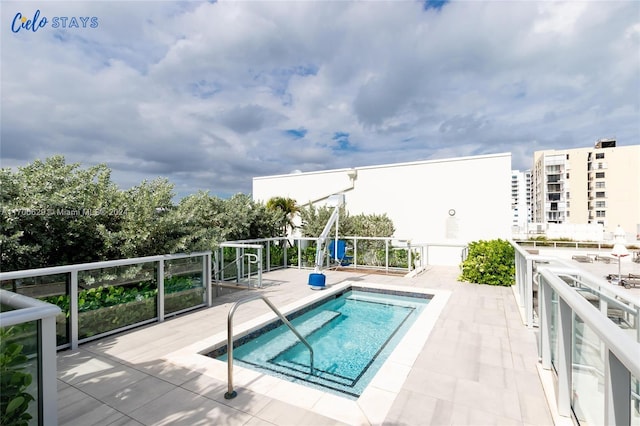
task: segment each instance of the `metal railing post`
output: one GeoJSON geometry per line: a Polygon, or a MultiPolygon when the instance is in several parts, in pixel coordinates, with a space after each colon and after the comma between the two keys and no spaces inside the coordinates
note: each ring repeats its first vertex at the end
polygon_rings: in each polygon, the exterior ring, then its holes
{"type": "Polygon", "coordinates": [[[73,351],[78,348],[79,334],[79,317],[78,294],[78,270],[72,270],[70,273],[70,289],[69,302],[70,300],[69,309],[69,334],[70,332],[69,341],[70,347],[73,351]]]}
{"type": "Polygon", "coordinates": [[[158,262],[157,277],[157,314],[159,323],[164,321],[165,310],[164,285],[164,259],[160,259],[158,262]]]}
{"type": "Polygon", "coordinates": [[[387,239],[385,239],[385,271],[388,272],[389,268],[389,240],[387,239]]]}
{"type": "Polygon", "coordinates": [[[262,263],[263,255],[262,248],[260,248],[259,247],[257,256],[258,258],[258,287],[262,289],[262,263]]]}
{"type": "Polygon", "coordinates": [[[227,366],[228,384],[227,391],[224,395],[224,399],[231,399],[237,396],[233,386],[233,316],[238,307],[242,304],[259,299],[263,300],[277,316],[295,335],[308,349],[310,353],[310,374],[314,375],[314,354],[313,349],[308,342],[295,328],[267,297],[261,294],[255,294],[239,300],[233,304],[229,311],[227,325],[227,366]]]}
{"type": "Polygon", "coordinates": [[[57,395],[56,358],[56,316],[44,317],[39,322],[38,338],[40,350],[39,371],[39,375],[41,379],[40,386],[38,386],[39,398],[41,402],[41,415],[40,420],[44,420],[44,424],[48,426],[56,426],[58,415],[57,395]]]}
{"type": "Polygon", "coordinates": [[[204,276],[203,279],[203,283],[205,287],[206,301],[206,305],[211,308],[213,300],[212,289],[212,261],[211,254],[206,254],[203,258],[203,272],[204,276]]]}
{"type": "Polygon", "coordinates": [[[605,417],[605,424],[612,425],[631,425],[631,405],[630,390],[631,376],[629,371],[610,350],[606,347],[605,358],[605,387],[604,391],[605,397],[604,411],[605,417]]]}

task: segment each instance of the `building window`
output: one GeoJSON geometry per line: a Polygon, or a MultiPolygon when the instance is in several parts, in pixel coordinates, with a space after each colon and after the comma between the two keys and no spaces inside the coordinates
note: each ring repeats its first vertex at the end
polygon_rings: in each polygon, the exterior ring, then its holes
{"type": "Polygon", "coordinates": [[[595,206],[597,208],[606,208],[606,202],[604,201],[596,201],[595,206]]]}
{"type": "Polygon", "coordinates": [[[595,184],[595,188],[601,189],[605,188],[605,182],[603,181],[597,181],[595,184]]]}
{"type": "Polygon", "coordinates": [[[568,211],[566,211],[566,217],[570,217],[570,212],[568,211]]]}
{"type": "Polygon", "coordinates": [[[603,159],[605,156],[605,154],[603,153],[596,153],[595,158],[598,159],[603,159]]]}
{"type": "Polygon", "coordinates": [[[566,154],[566,160],[569,160],[569,154],[566,154]]]}
{"type": "Polygon", "coordinates": [[[596,178],[605,178],[605,172],[596,172],[596,178]]]}
{"type": "Polygon", "coordinates": [[[570,192],[566,192],[566,199],[569,200],[570,198],[570,192]]]}
{"type": "Polygon", "coordinates": [[[603,210],[597,210],[596,213],[596,217],[600,218],[605,217],[606,217],[606,212],[603,210]]]}
{"type": "Polygon", "coordinates": [[[605,196],[605,192],[603,191],[599,191],[601,192],[596,192],[596,198],[604,198],[605,196]]]}
{"type": "Polygon", "coordinates": [[[566,179],[569,179],[570,178],[570,174],[568,173],[566,173],[566,179]]]}

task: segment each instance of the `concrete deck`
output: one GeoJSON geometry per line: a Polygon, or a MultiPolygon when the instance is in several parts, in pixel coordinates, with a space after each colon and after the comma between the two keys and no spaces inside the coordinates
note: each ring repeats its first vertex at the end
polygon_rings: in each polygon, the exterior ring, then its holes
{"type": "MultiPolygon", "coordinates": [[[[284,393],[266,386],[236,387],[239,396],[231,400],[223,399],[228,383],[205,371],[176,363],[174,353],[225,331],[228,311],[234,301],[248,294],[245,290],[215,299],[215,306],[83,345],[78,350],[58,352],[58,423],[62,425],[327,425],[354,424],[417,425],[549,425],[553,423],[537,371],[536,335],[523,326],[511,288],[458,283],[458,267],[433,267],[416,278],[327,271],[327,286],[348,280],[450,291],[450,296],[428,337],[412,364],[394,377],[387,378],[394,392],[379,392],[379,416],[375,419],[341,414],[342,398],[312,399],[307,392],[284,393]]],[[[288,305],[317,292],[311,292],[306,284],[309,271],[289,269],[264,274],[265,288],[261,290],[279,307],[288,305]]],[[[241,306],[233,322],[238,327],[270,311],[264,303],[254,302],[241,306]]]]}

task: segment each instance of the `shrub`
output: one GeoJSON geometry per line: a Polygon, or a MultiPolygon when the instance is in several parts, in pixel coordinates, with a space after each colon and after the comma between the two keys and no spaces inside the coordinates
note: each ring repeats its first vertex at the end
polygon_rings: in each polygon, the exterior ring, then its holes
{"type": "Polygon", "coordinates": [[[26,371],[25,372],[28,359],[23,350],[24,346],[14,341],[13,337],[16,331],[20,327],[13,327],[6,329],[3,326],[0,330],[0,383],[2,391],[0,393],[0,424],[4,425],[21,426],[25,426],[29,424],[32,417],[28,412],[29,405],[35,398],[27,391],[32,381],[32,375],[26,371]]]}
{"type": "Polygon", "coordinates": [[[506,240],[497,239],[495,240],[486,241],[480,240],[469,244],[469,250],[467,259],[462,262],[461,266],[462,272],[459,278],[462,281],[482,284],[506,286],[510,286],[514,284],[515,270],[515,252],[513,246],[506,240]]]}

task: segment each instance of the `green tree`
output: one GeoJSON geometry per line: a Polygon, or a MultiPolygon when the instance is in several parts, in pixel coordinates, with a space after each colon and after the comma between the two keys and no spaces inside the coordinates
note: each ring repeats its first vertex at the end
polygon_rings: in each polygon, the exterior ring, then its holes
{"type": "Polygon", "coordinates": [[[202,192],[185,197],[178,205],[174,205],[174,185],[165,178],[144,181],[131,189],[122,191],[111,180],[111,171],[103,164],[84,169],[78,164],[67,164],[63,156],[55,156],[43,161],[38,160],[17,170],[0,169],[0,243],[1,267],[3,271],[37,268],[120,258],[138,257],[169,253],[214,250],[221,241],[281,236],[283,231],[281,213],[253,200],[246,194],[236,194],[226,201],[202,192]]]}
{"type": "Polygon", "coordinates": [[[144,181],[140,184],[122,193],[123,221],[120,231],[112,235],[111,240],[120,247],[120,257],[136,257],[170,253],[174,251],[176,241],[184,236],[185,230],[173,204],[174,191],[174,185],[165,178],[157,178],[151,181],[144,181]]]}
{"type": "Polygon", "coordinates": [[[266,206],[269,209],[277,212],[280,216],[280,225],[282,228],[282,235],[288,235],[294,231],[296,227],[294,220],[296,214],[301,210],[294,199],[286,197],[273,197],[267,201],[266,206]]]}
{"type": "Polygon", "coordinates": [[[219,198],[211,196],[206,192],[201,191],[196,194],[189,195],[181,200],[177,208],[177,214],[181,221],[185,231],[183,235],[179,238],[174,246],[174,250],[178,252],[191,252],[198,251],[215,250],[219,244],[223,239],[222,217],[225,209],[224,205],[225,201],[219,198]]]}
{"type": "Polygon", "coordinates": [[[281,236],[280,227],[280,218],[277,212],[266,208],[264,204],[253,201],[249,195],[239,193],[234,195],[224,203],[224,211],[221,217],[221,221],[220,225],[223,230],[223,235],[224,240],[237,240],[263,238],[281,236]]]}
{"type": "MultiPolygon", "coordinates": [[[[380,215],[376,214],[365,214],[351,215],[341,206],[339,214],[339,234],[345,236],[382,237],[391,237],[396,230],[391,219],[385,214],[380,215]]],[[[302,221],[301,227],[303,236],[308,237],[316,237],[320,235],[333,211],[333,208],[322,206],[317,207],[313,206],[307,206],[300,209],[300,213],[302,221]]]]}
{"type": "Polygon", "coordinates": [[[2,262],[2,271],[24,269],[94,261],[114,254],[105,242],[106,230],[115,230],[120,226],[122,218],[111,213],[118,210],[117,186],[110,179],[110,170],[103,164],[84,169],[78,164],[67,164],[63,156],[55,156],[43,161],[38,160],[14,172],[3,168],[0,178],[2,209],[0,220],[0,242],[2,262]]]}

